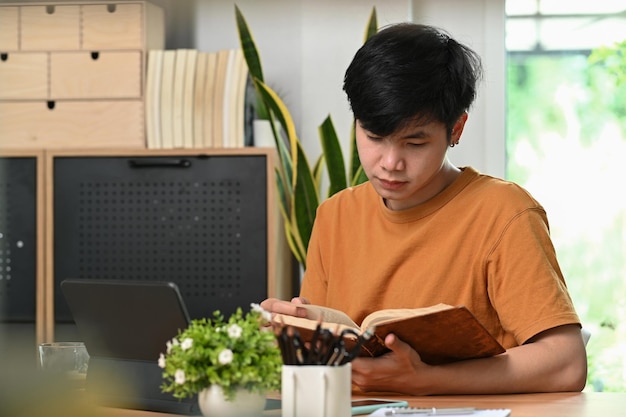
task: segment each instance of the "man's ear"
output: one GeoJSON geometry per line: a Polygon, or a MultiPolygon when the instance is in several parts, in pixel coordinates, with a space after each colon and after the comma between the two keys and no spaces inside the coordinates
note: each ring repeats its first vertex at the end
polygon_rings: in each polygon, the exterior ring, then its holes
{"type": "Polygon", "coordinates": [[[459,141],[463,131],[465,124],[468,118],[468,113],[464,112],[455,123],[452,130],[451,135],[450,141],[454,144],[458,144],[459,141]]]}

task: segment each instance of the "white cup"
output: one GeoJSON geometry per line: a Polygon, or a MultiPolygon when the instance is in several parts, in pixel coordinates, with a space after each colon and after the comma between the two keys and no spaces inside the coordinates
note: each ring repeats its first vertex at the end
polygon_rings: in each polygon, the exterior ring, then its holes
{"type": "Polygon", "coordinates": [[[282,386],[281,390],[282,410],[282,417],[326,417],[349,416],[351,412],[351,367],[350,363],[340,366],[302,365],[282,365],[282,386]]]}

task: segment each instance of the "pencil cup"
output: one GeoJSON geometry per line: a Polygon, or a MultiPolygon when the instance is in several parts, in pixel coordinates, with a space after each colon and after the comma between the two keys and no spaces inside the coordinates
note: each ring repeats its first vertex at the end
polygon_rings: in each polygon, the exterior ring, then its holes
{"type": "Polygon", "coordinates": [[[283,365],[282,370],[282,384],[281,393],[283,417],[326,417],[349,416],[351,412],[351,363],[340,366],[305,365],[301,366],[293,365],[283,365]]]}

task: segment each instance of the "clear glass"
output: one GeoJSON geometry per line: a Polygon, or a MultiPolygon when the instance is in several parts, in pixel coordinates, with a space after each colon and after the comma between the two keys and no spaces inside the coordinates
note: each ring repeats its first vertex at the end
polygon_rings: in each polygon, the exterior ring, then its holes
{"type": "Polygon", "coordinates": [[[69,382],[75,384],[78,388],[83,388],[85,383],[89,361],[89,355],[84,342],[54,342],[52,343],[42,343],[38,345],[39,361],[41,369],[49,374],[54,374],[64,378],[65,382],[69,382]]]}

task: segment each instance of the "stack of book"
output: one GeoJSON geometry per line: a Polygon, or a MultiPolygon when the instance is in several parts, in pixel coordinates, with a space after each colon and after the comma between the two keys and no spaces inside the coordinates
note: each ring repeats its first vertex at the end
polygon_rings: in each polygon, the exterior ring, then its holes
{"type": "Polygon", "coordinates": [[[150,50],[148,54],[145,99],[146,131],[147,147],[153,149],[242,147],[246,145],[246,95],[249,73],[242,51],[238,49],[221,50],[216,52],[206,52],[190,49],[178,49],[176,50],[150,50]]]}

